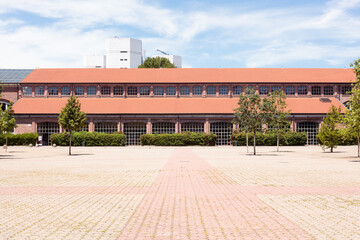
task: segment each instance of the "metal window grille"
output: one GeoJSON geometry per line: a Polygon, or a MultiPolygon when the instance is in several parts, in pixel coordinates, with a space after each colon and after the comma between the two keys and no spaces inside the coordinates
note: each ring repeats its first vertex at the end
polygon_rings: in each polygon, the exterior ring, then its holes
{"type": "Polygon", "coordinates": [[[347,95],[351,94],[351,87],[349,86],[345,86],[341,88],[341,89],[343,95],[347,95]]]}
{"type": "Polygon", "coordinates": [[[279,86],[272,86],[271,88],[271,92],[273,92],[281,90],[281,87],[279,86]]]}
{"type": "Polygon", "coordinates": [[[321,95],[321,87],[319,86],[314,86],[311,88],[312,94],[313,95],[321,95]]]}
{"type": "Polygon", "coordinates": [[[91,87],[87,87],[87,95],[96,95],[97,91],[96,87],[94,86],[89,86],[91,87]]]}
{"type": "Polygon", "coordinates": [[[44,87],[35,87],[35,95],[44,95],[44,87]]]}
{"type": "Polygon", "coordinates": [[[238,94],[242,93],[242,87],[240,86],[234,86],[233,89],[233,95],[240,95],[238,94]]]}
{"type": "Polygon", "coordinates": [[[219,94],[222,95],[228,95],[229,91],[229,88],[226,86],[220,86],[219,89],[219,94]]]}
{"type": "Polygon", "coordinates": [[[58,87],[49,87],[49,95],[58,95],[58,87]]]}
{"type": "Polygon", "coordinates": [[[269,92],[269,87],[267,86],[260,86],[259,89],[259,94],[262,95],[267,95],[269,92]]]}
{"type": "Polygon", "coordinates": [[[181,88],[180,86],[180,95],[190,95],[190,88],[186,86],[182,86],[181,88]]]}
{"type": "Polygon", "coordinates": [[[206,90],[207,95],[216,95],[216,87],[214,86],[208,86],[206,90]]]}
{"type": "Polygon", "coordinates": [[[104,86],[102,87],[101,88],[101,95],[110,95],[111,91],[111,88],[108,86],[104,86]]]}
{"type": "Polygon", "coordinates": [[[129,86],[131,87],[128,87],[128,93],[126,94],[131,95],[137,95],[138,89],[137,91],[137,87],[133,86],[129,86]]]}
{"type": "Polygon", "coordinates": [[[192,94],[195,95],[202,95],[202,87],[200,86],[194,86],[192,89],[192,94]]]}
{"type": "Polygon", "coordinates": [[[176,88],[174,87],[167,87],[166,90],[166,95],[173,95],[171,96],[176,95],[176,88]]]}
{"type": "Polygon", "coordinates": [[[149,95],[150,94],[150,90],[149,87],[140,87],[140,95],[149,95]]]}
{"type": "Polygon", "coordinates": [[[305,86],[298,86],[298,95],[307,95],[307,87],[305,86]]]}
{"type": "Polygon", "coordinates": [[[129,145],[140,145],[140,136],[144,134],[146,134],[146,123],[136,122],[127,122],[129,123],[124,123],[124,133],[126,136],[126,144],[129,145]]]}
{"type": "Polygon", "coordinates": [[[61,90],[61,95],[70,95],[70,87],[62,87],[61,90]]]}
{"type": "Polygon", "coordinates": [[[164,90],[163,87],[155,87],[154,90],[154,95],[157,96],[162,96],[164,94],[164,90]]]}
{"type": "Polygon", "coordinates": [[[295,87],[293,86],[287,86],[286,85],[285,90],[286,95],[295,95],[295,87]]]}
{"type": "Polygon", "coordinates": [[[123,87],[121,86],[115,86],[113,90],[114,91],[114,95],[123,95],[123,87]]]}
{"type": "Polygon", "coordinates": [[[37,132],[39,136],[42,136],[43,145],[50,145],[51,143],[51,141],[50,136],[55,133],[59,133],[59,124],[56,122],[43,122],[37,124],[37,132]]]}
{"type": "Polygon", "coordinates": [[[191,132],[204,133],[204,123],[198,122],[185,122],[181,124],[181,132],[185,132],[186,131],[191,132]]]}
{"type": "MultiPolygon", "coordinates": [[[[291,123],[289,120],[288,122],[280,124],[280,129],[287,130],[291,130],[291,123]]],[[[276,130],[277,128],[277,126],[273,124],[269,124],[267,128],[267,130],[276,130]]]]}
{"type": "Polygon", "coordinates": [[[331,86],[325,86],[324,89],[324,95],[333,95],[333,87],[331,86]]]}
{"type": "Polygon", "coordinates": [[[113,133],[118,131],[117,127],[117,123],[115,122],[98,122],[100,123],[95,123],[95,131],[98,132],[109,133],[113,133]]]}
{"type": "Polygon", "coordinates": [[[84,95],[84,87],[75,87],[75,95],[84,95]]]}
{"type": "Polygon", "coordinates": [[[306,132],[307,136],[307,144],[310,145],[317,145],[318,143],[316,136],[318,133],[319,124],[315,122],[299,122],[301,123],[297,123],[297,132],[306,132]]]}
{"type": "Polygon", "coordinates": [[[156,122],[152,124],[152,133],[155,134],[171,133],[175,133],[175,123],[169,122],[156,122]]]}
{"type": "Polygon", "coordinates": [[[230,138],[233,131],[232,127],[233,127],[231,123],[227,122],[215,122],[210,124],[210,131],[215,134],[217,135],[216,145],[230,145],[230,138]]]}
{"type": "Polygon", "coordinates": [[[78,130],[80,131],[84,131],[88,132],[89,130],[89,123],[85,123],[85,125],[78,130]]]}
{"type": "Polygon", "coordinates": [[[23,95],[32,95],[32,87],[28,86],[24,86],[23,89],[23,95]]]}

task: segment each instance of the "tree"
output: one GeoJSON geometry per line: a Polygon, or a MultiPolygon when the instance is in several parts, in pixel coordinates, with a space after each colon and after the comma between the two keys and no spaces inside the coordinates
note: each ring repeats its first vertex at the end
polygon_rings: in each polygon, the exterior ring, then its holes
{"type": "Polygon", "coordinates": [[[245,126],[245,129],[253,132],[254,153],[252,154],[256,155],[256,133],[258,129],[262,129],[263,124],[269,123],[272,115],[272,104],[269,98],[260,99],[262,98],[252,89],[248,88],[245,90],[246,94],[240,94],[239,97],[238,108],[234,109],[235,113],[235,122],[241,124],[239,125],[245,126]]]}
{"type": "Polygon", "coordinates": [[[8,135],[9,131],[10,131],[17,127],[15,118],[14,117],[14,111],[12,108],[14,103],[10,102],[7,108],[8,109],[2,110],[2,108],[1,107],[0,114],[0,128],[2,132],[6,134],[6,144],[5,142],[6,147],[6,151],[7,151],[8,139],[8,135]]]}
{"type": "Polygon", "coordinates": [[[286,97],[283,91],[282,90],[278,90],[278,91],[273,92],[271,96],[272,108],[273,115],[270,124],[275,127],[277,135],[277,152],[279,152],[279,148],[280,136],[283,132],[283,129],[287,127],[288,126],[290,122],[289,121],[290,111],[286,110],[287,105],[286,101],[286,97]]]}
{"type": "Polygon", "coordinates": [[[140,68],[176,68],[175,65],[170,62],[169,59],[168,59],[164,57],[156,57],[150,58],[148,57],[142,64],[137,67],[140,68]]]}
{"type": "Polygon", "coordinates": [[[60,113],[58,119],[59,125],[63,128],[69,131],[69,155],[71,155],[71,141],[72,133],[73,131],[77,131],[82,127],[85,125],[86,119],[86,115],[85,113],[81,111],[81,105],[78,98],[74,96],[71,96],[68,100],[67,104],[65,106],[60,113]]]}
{"type": "Polygon", "coordinates": [[[332,153],[334,148],[335,148],[341,143],[342,139],[342,135],[337,127],[337,126],[341,121],[342,116],[341,115],[341,107],[339,106],[338,108],[332,105],[332,106],[329,110],[320,128],[320,130],[317,136],[318,139],[323,150],[327,149],[325,148],[329,148],[332,153]]]}

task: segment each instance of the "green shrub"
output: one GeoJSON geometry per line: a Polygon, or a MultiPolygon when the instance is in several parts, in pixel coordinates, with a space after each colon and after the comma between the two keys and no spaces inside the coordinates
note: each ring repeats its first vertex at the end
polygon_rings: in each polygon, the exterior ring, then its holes
{"type": "MultiPolygon", "coordinates": [[[[9,134],[8,137],[8,144],[9,146],[20,145],[27,145],[31,144],[35,145],[37,141],[38,137],[38,134],[36,133],[25,133],[23,134],[9,134]]],[[[6,135],[4,134],[0,134],[0,145],[5,145],[6,141],[6,135]]]]}
{"type": "MultiPolygon", "coordinates": [[[[126,140],[125,134],[116,132],[112,134],[92,132],[80,131],[82,132],[77,132],[73,133],[72,138],[72,146],[82,146],[83,142],[85,143],[85,146],[125,146],[126,140]]],[[[52,144],[55,144],[59,146],[69,146],[69,133],[65,132],[66,133],[54,134],[51,135],[51,140],[52,144]]]]}
{"type": "MultiPolygon", "coordinates": [[[[293,132],[289,131],[284,133],[280,136],[279,142],[281,146],[302,146],[306,144],[307,137],[305,132],[293,132]]],[[[256,145],[259,146],[276,146],[277,138],[277,134],[274,132],[263,133],[261,132],[257,132],[256,135],[256,145]]],[[[240,132],[238,133],[234,133],[233,136],[234,140],[237,141],[237,145],[240,146],[245,146],[246,144],[246,133],[244,132],[240,132]]],[[[249,133],[248,135],[249,141],[249,145],[253,145],[253,133],[249,133]]]]}
{"type": "Polygon", "coordinates": [[[210,134],[190,132],[182,132],[184,133],[164,134],[145,134],[141,135],[140,139],[141,145],[145,145],[166,146],[196,146],[194,145],[203,146],[214,146],[217,138],[215,134],[210,134]]]}

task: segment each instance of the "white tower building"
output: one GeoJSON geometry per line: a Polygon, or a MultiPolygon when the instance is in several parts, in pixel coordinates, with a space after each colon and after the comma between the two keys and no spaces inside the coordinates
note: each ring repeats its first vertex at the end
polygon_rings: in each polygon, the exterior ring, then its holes
{"type": "Polygon", "coordinates": [[[106,40],[106,68],[137,68],[143,61],[142,41],[140,40],[129,38],[120,38],[116,37],[112,38],[106,40]]]}
{"type": "Polygon", "coordinates": [[[182,68],[182,58],[181,56],[173,55],[169,55],[166,54],[162,55],[155,55],[152,57],[163,57],[169,59],[170,62],[176,66],[174,67],[181,68],[182,68]]]}

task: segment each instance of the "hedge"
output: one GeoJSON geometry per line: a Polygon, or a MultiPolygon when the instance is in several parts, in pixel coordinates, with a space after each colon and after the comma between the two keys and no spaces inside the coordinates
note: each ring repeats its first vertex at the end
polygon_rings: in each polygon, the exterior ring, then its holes
{"type": "MultiPolygon", "coordinates": [[[[305,145],[307,140],[307,136],[305,132],[296,132],[288,131],[290,132],[286,132],[281,135],[279,140],[280,146],[301,146],[305,145]]],[[[257,132],[256,135],[256,145],[259,146],[276,146],[277,140],[277,134],[274,132],[269,132],[265,133],[257,132]]],[[[233,135],[233,139],[238,142],[237,143],[238,146],[245,146],[246,144],[246,133],[244,132],[240,132],[238,133],[234,133],[233,135]]],[[[248,135],[249,139],[249,145],[253,145],[253,133],[249,133],[248,135]]]]}
{"type": "MultiPolygon", "coordinates": [[[[72,146],[81,146],[85,140],[85,146],[125,146],[126,138],[125,134],[116,132],[112,134],[105,133],[91,132],[82,131],[73,133],[72,138],[72,146]]],[[[69,132],[54,134],[51,135],[51,143],[60,146],[69,146],[69,132]]]]}
{"type": "MultiPolygon", "coordinates": [[[[27,145],[31,144],[35,145],[37,141],[38,137],[38,134],[36,133],[25,133],[23,134],[9,134],[8,137],[8,145],[27,145]]],[[[4,134],[0,134],[0,145],[5,145],[6,143],[6,135],[4,134]]]]}
{"type": "Polygon", "coordinates": [[[184,133],[164,134],[145,134],[141,135],[140,139],[141,145],[145,145],[166,146],[196,146],[194,145],[203,146],[215,146],[217,136],[214,134],[199,133],[191,132],[182,132],[184,133]]]}

